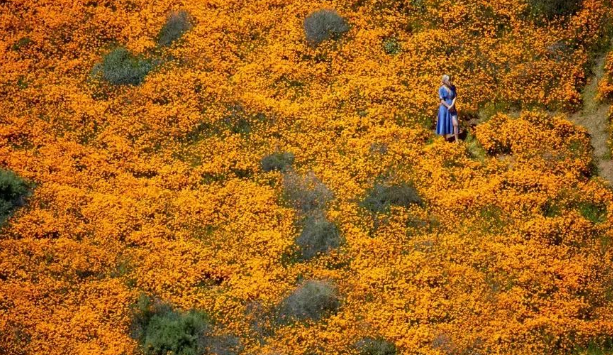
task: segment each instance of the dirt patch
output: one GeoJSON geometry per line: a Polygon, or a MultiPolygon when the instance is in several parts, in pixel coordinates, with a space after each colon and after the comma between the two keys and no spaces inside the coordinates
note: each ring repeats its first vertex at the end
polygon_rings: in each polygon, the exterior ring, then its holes
{"type": "Polygon", "coordinates": [[[611,153],[608,144],[609,131],[608,118],[609,104],[601,102],[597,99],[598,83],[604,76],[605,54],[596,61],[593,70],[594,76],[589,78],[582,95],[583,99],[583,107],[581,111],[569,117],[572,122],[587,129],[591,137],[591,143],[594,149],[594,156],[598,169],[598,174],[609,182],[613,186],[613,162],[611,159],[611,153]]]}

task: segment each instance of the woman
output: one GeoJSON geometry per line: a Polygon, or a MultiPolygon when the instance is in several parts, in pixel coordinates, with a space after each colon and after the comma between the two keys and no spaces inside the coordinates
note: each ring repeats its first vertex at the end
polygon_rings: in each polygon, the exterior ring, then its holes
{"type": "Polygon", "coordinates": [[[442,86],[438,89],[440,103],[436,128],[436,134],[443,135],[445,139],[450,134],[454,134],[456,143],[458,143],[458,128],[457,111],[455,107],[456,96],[457,96],[455,87],[451,82],[449,75],[443,75],[442,80],[442,86]]]}

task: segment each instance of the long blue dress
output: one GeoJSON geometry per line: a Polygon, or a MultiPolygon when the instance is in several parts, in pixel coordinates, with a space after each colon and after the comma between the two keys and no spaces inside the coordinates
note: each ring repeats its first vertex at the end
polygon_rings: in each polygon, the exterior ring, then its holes
{"type": "MultiPolygon", "coordinates": [[[[453,134],[454,132],[453,128],[452,115],[447,107],[441,103],[439,107],[437,124],[436,127],[436,132],[438,135],[453,134]]],[[[449,106],[451,104],[456,95],[455,90],[448,91],[444,86],[441,86],[438,91],[440,99],[445,101],[449,106]]]]}

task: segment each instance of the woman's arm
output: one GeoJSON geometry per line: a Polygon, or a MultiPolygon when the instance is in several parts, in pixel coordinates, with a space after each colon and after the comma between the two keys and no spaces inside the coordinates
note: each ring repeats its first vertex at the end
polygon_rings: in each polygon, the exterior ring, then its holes
{"type": "Polygon", "coordinates": [[[444,91],[443,93],[444,88],[442,87],[440,87],[438,91],[440,102],[440,104],[444,105],[448,110],[451,107],[445,102],[444,95],[444,91]]]}

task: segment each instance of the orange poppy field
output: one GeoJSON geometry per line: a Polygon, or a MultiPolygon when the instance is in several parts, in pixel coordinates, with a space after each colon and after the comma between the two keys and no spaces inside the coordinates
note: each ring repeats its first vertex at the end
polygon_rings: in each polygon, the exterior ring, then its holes
{"type": "Polygon", "coordinates": [[[599,172],[588,130],[569,119],[585,105],[583,93],[597,59],[605,57],[604,74],[598,85],[598,101],[609,106],[613,97],[613,4],[607,0],[337,0],[193,0],[0,0],[0,195],[4,221],[0,235],[0,354],[219,354],[353,354],[358,355],[613,354],[613,189],[599,172]],[[450,74],[456,86],[462,139],[456,144],[434,133],[441,75],[450,74]]]}

